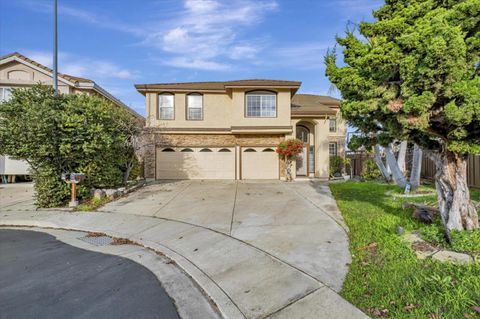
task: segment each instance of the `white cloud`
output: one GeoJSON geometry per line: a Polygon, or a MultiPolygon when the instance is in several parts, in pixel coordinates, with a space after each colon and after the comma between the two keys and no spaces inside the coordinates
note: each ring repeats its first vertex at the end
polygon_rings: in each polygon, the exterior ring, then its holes
{"type": "MultiPolygon", "coordinates": [[[[83,57],[64,52],[59,52],[58,63],[59,72],[79,77],[86,77],[95,81],[97,79],[126,79],[134,77],[135,74],[129,70],[121,67],[113,62],[83,57]]],[[[28,51],[28,50],[23,53],[31,59],[35,61],[51,68],[53,63],[52,53],[45,51],[28,51]]]]}
{"type": "Polygon", "coordinates": [[[230,58],[235,60],[252,59],[256,57],[256,55],[260,49],[259,47],[255,47],[247,44],[248,45],[238,45],[231,48],[230,58]]]}
{"type": "Polygon", "coordinates": [[[174,67],[194,69],[202,70],[215,71],[225,71],[231,68],[231,65],[226,63],[222,63],[200,59],[181,57],[175,57],[175,58],[163,60],[162,59],[161,64],[174,67]]]}
{"type": "Polygon", "coordinates": [[[173,19],[169,20],[168,24],[149,34],[142,44],[151,45],[173,56],[168,61],[172,62],[172,66],[197,69],[222,70],[227,69],[232,65],[223,61],[230,59],[254,59],[259,49],[252,44],[239,40],[239,32],[261,22],[267,13],[277,8],[277,3],[272,0],[257,1],[251,0],[233,0],[228,3],[211,0],[185,0],[183,10],[173,19]]]}
{"type": "MultiPolygon", "coordinates": [[[[71,17],[96,26],[132,34],[141,40],[139,44],[160,50],[163,54],[162,64],[169,60],[175,67],[210,70],[227,70],[233,66],[233,60],[254,60],[262,49],[260,45],[261,41],[251,36],[246,40],[241,38],[248,29],[264,20],[265,16],[278,8],[277,0],[231,0],[227,1],[213,0],[183,0],[181,10],[168,15],[166,19],[156,17],[156,20],[149,19],[139,25],[122,22],[97,12],[84,10],[63,4],[59,5],[59,15],[71,17]]],[[[28,0],[21,0],[26,8],[40,12],[51,12],[52,8],[50,3],[28,0]]],[[[71,69],[79,73],[86,73],[90,68],[72,65],[71,69]]],[[[113,72],[120,76],[127,74],[123,72],[113,72]]]]}

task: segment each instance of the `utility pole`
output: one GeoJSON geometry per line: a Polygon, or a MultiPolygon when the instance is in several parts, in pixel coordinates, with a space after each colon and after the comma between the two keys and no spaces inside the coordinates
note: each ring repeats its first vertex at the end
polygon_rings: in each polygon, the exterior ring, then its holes
{"type": "Polygon", "coordinates": [[[54,0],[54,40],[53,67],[53,82],[54,94],[57,95],[58,93],[58,41],[57,20],[57,0],[54,0]]]}

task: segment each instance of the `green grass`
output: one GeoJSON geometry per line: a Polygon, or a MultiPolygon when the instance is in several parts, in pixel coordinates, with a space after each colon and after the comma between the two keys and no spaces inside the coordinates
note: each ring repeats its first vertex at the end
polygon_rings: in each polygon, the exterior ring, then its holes
{"type": "Polygon", "coordinates": [[[107,197],[102,198],[104,199],[99,199],[93,198],[86,200],[86,201],[79,204],[76,209],[78,211],[93,211],[111,201],[112,200],[107,197]]]}
{"type": "MultiPolygon", "coordinates": [[[[435,203],[435,195],[412,198],[401,198],[385,195],[387,191],[396,192],[397,186],[368,182],[363,183],[347,182],[345,183],[332,183],[330,186],[349,229],[350,247],[352,255],[352,263],[341,293],[345,298],[366,312],[369,316],[374,317],[382,311],[389,318],[455,318],[480,318],[479,314],[471,308],[480,305],[480,265],[476,264],[461,266],[429,260],[418,260],[412,250],[396,233],[397,226],[402,226],[407,232],[428,227],[410,218],[412,210],[404,210],[401,206],[404,201],[411,201],[427,203],[435,203]]],[[[478,198],[480,193],[474,192],[472,198],[478,198]]]]}

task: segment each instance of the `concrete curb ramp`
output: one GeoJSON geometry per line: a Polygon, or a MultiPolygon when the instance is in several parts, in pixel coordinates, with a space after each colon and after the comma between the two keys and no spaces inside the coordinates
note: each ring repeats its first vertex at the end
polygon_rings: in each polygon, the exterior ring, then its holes
{"type": "Polygon", "coordinates": [[[82,213],[48,212],[35,213],[29,212],[7,212],[0,215],[0,226],[29,226],[100,232],[115,237],[125,238],[164,254],[173,260],[191,276],[214,301],[225,318],[369,318],[353,306],[328,287],[311,276],[250,245],[224,234],[186,223],[157,218],[115,213],[82,213]]]}

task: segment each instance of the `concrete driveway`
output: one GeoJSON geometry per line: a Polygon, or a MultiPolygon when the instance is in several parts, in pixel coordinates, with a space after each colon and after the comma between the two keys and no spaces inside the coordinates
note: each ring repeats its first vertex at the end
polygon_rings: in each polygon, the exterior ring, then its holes
{"type": "Polygon", "coordinates": [[[20,211],[35,210],[34,201],[33,183],[15,183],[13,184],[0,184],[0,211],[20,211]]]}
{"type": "Polygon", "coordinates": [[[126,197],[106,205],[101,210],[105,212],[140,215],[175,221],[198,226],[224,234],[256,248],[309,275],[336,291],[340,291],[351,259],[348,248],[348,239],[345,226],[327,184],[317,181],[303,181],[288,183],[277,181],[163,181],[144,188],[126,197]]]}

